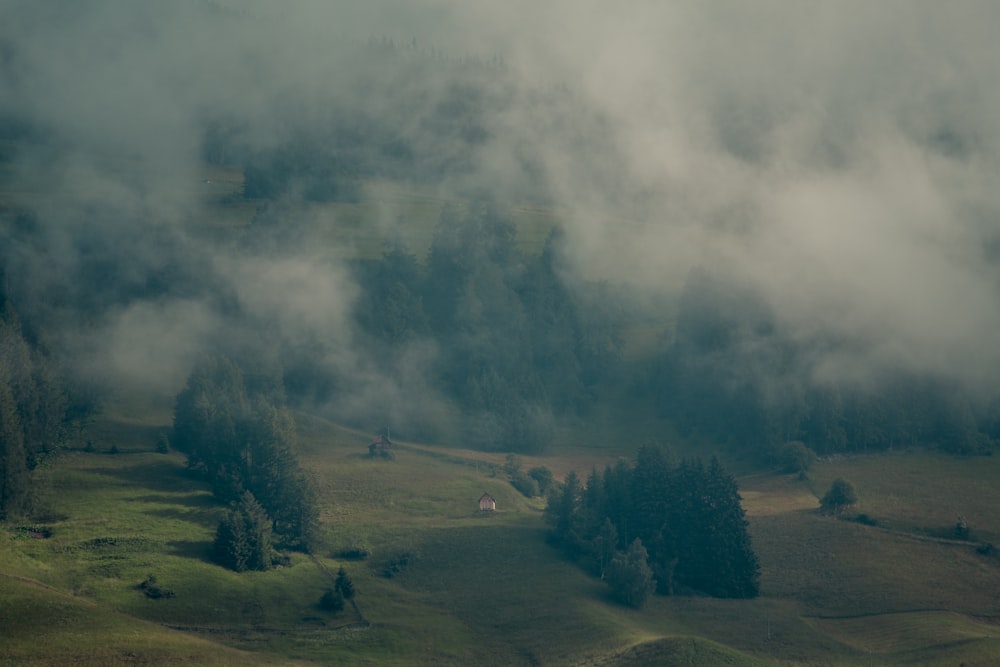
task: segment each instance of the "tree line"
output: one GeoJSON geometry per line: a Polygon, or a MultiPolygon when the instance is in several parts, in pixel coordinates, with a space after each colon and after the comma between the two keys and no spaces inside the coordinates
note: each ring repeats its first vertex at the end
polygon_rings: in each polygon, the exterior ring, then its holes
{"type": "Polygon", "coordinates": [[[714,457],[707,466],[699,458],[673,463],[665,450],[656,443],[641,446],[632,465],[624,460],[599,472],[594,468],[583,484],[573,470],[567,475],[563,484],[550,493],[545,513],[550,541],[567,555],[610,584],[615,595],[626,604],[641,607],[650,591],[668,595],[693,591],[719,597],[748,598],[758,595],[759,565],[751,543],[735,480],[714,457]]]}
{"type": "Polygon", "coordinates": [[[649,386],[658,399],[659,413],[673,421],[683,434],[700,436],[756,456],[759,461],[772,461],[786,443],[800,441],[818,454],[887,449],[897,446],[930,445],[961,455],[991,452],[1000,436],[1000,399],[982,402],[952,381],[931,374],[900,370],[884,373],[861,385],[835,380],[820,384],[810,378],[810,364],[832,351],[850,352],[850,342],[830,338],[796,339],[781,330],[769,306],[747,288],[702,270],[691,273],[680,300],[674,337],[654,365],[649,386]]]}
{"type": "Polygon", "coordinates": [[[227,357],[215,356],[206,359],[195,367],[175,402],[172,444],[187,455],[189,468],[205,475],[216,496],[232,508],[219,525],[216,543],[216,554],[219,561],[235,570],[264,569],[270,566],[272,546],[308,551],[314,539],[318,518],[316,491],[298,461],[294,443],[294,425],[290,412],[274,404],[281,395],[249,387],[239,366],[227,357]]]}

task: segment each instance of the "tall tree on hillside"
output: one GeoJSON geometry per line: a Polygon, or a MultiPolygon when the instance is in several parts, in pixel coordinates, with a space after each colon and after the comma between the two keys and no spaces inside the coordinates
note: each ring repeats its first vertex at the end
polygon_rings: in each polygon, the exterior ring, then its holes
{"type": "MultiPolygon", "coordinates": [[[[176,398],[174,414],[174,432],[171,441],[175,447],[187,455],[189,467],[205,471],[220,482],[230,482],[240,464],[234,443],[238,441],[237,422],[248,410],[248,400],[242,371],[233,361],[225,357],[209,357],[195,367],[188,379],[185,387],[176,398]]],[[[226,495],[233,500],[239,491],[230,485],[226,495]]]]}
{"type": "Polygon", "coordinates": [[[16,406],[8,384],[0,382],[0,520],[4,520],[22,515],[27,507],[29,483],[22,429],[17,415],[16,406]]]}
{"type": "Polygon", "coordinates": [[[28,468],[33,468],[41,457],[57,447],[62,437],[63,424],[66,417],[67,401],[60,382],[44,354],[30,344],[24,335],[19,318],[8,304],[0,315],[0,379],[10,390],[22,436],[28,468]]]}
{"type": "Polygon", "coordinates": [[[580,506],[582,490],[580,486],[579,479],[575,471],[569,471],[561,488],[550,495],[550,501],[546,509],[546,519],[551,527],[550,537],[554,543],[561,546],[568,556],[574,557],[579,554],[581,542],[580,527],[580,506]]]}
{"type": "Polygon", "coordinates": [[[272,543],[272,523],[265,510],[256,500],[249,491],[243,493],[238,503],[230,510],[219,524],[214,545],[215,558],[218,563],[238,572],[249,570],[266,570],[271,566],[273,548],[272,543]]]}
{"type": "Polygon", "coordinates": [[[702,588],[718,597],[751,598],[758,596],[759,564],[751,545],[748,526],[735,479],[723,469],[718,459],[713,457],[705,473],[705,487],[704,494],[708,501],[705,506],[702,521],[702,550],[699,557],[711,574],[711,583],[702,588]]]}

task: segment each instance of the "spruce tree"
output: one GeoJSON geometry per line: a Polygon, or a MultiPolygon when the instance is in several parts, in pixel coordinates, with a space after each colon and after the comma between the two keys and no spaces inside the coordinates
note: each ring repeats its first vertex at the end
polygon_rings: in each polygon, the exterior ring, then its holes
{"type": "Polygon", "coordinates": [[[266,512],[248,490],[241,497],[239,504],[230,511],[219,524],[214,545],[214,549],[217,562],[238,572],[249,570],[266,570],[270,568],[273,550],[272,541],[272,523],[266,512]]]}
{"type": "Polygon", "coordinates": [[[338,571],[337,577],[335,582],[334,589],[337,592],[346,600],[350,600],[355,596],[355,591],[353,583],[343,567],[342,565],[338,571]]]}
{"type": "Polygon", "coordinates": [[[552,527],[551,537],[554,542],[562,547],[568,556],[573,557],[579,555],[581,539],[580,528],[580,506],[582,490],[576,472],[571,470],[567,475],[561,490],[554,494],[555,502],[550,502],[546,509],[546,519],[552,527]]]}
{"type": "Polygon", "coordinates": [[[707,591],[719,597],[747,598],[757,597],[759,589],[759,565],[751,544],[748,526],[735,479],[726,471],[714,456],[706,472],[706,495],[709,500],[704,519],[708,539],[704,541],[706,552],[701,555],[709,562],[714,576],[713,587],[707,591]]]}
{"type": "Polygon", "coordinates": [[[15,402],[9,387],[6,383],[0,382],[0,519],[5,520],[22,515],[27,510],[29,485],[29,472],[27,467],[22,428],[18,418],[15,402]]]}

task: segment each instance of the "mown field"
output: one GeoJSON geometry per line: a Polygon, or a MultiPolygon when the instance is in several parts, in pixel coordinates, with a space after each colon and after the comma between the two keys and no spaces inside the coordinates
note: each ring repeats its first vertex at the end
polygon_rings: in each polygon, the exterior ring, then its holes
{"type": "MultiPolygon", "coordinates": [[[[956,459],[919,451],[839,459],[818,464],[807,481],[784,475],[758,475],[740,480],[762,569],[762,597],[749,601],[654,597],[641,612],[624,608],[611,601],[602,583],[563,560],[544,542],[543,501],[519,496],[501,473],[502,456],[402,442],[391,462],[366,457],[367,436],[318,419],[302,417],[302,462],[315,474],[323,496],[323,535],[314,559],[295,553],[287,566],[264,573],[231,573],[210,562],[210,544],[221,509],[201,482],[186,472],[182,455],[153,451],[162,424],[100,420],[89,429],[94,452],[70,451],[41,470],[40,514],[33,521],[4,526],[0,543],[0,664],[116,664],[643,665],[842,665],[995,665],[1000,655],[1000,560],[975,549],[1000,533],[989,485],[1000,471],[994,458],[956,459]],[[873,526],[816,514],[817,496],[838,475],[854,481],[873,526]],[[357,608],[334,614],[319,609],[318,600],[341,565],[355,581],[357,608]],[[954,540],[948,534],[957,511],[968,516],[973,541],[954,540]],[[149,598],[137,586],[151,575],[173,597],[149,598]],[[479,514],[475,501],[486,490],[499,500],[495,515],[479,514]],[[366,560],[337,559],[348,548],[368,551],[366,560]]],[[[579,460],[563,450],[556,456],[525,460],[561,471],[598,465],[601,456],[589,451],[579,460]]]]}

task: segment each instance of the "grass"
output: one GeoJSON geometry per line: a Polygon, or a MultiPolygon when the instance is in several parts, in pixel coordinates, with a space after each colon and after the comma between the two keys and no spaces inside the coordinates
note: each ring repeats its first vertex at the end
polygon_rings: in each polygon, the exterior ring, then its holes
{"type": "MultiPolygon", "coordinates": [[[[320,482],[323,530],[315,562],[298,553],[282,570],[235,574],[209,562],[210,545],[221,510],[201,481],[185,472],[182,456],[153,452],[162,424],[117,418],[100,419],[87,430],[97,452],[69,452],[39,471],[43,512],[34,521],[7,525],[0,541],[0,612],[4,632],[0,664],[138,664],[607,665],[740,665],[991,664],[1000,645],[996,592],[1000,587],[1000,561],[976,553],[974,545],[932,535],[960,507],[976,533],[991,537],[997,528],[985,490],[995,472],[993,459],[950,459],[927,451],[856,457],[819,463],[805,481],[794,476],[756,475],[740,481],[762,567],[762,598],[742,601],[655,596],[641,612],[624,608],[611,601],[603,584],[565,561],[545,543],[541,500],[522,497],[502,475],[503,455],[403,442],[391,461],[370,459],[365,449],[370,436],[312,417],[301,418],[302,460],[320,482]],[[878,521],[875,527],[816,514],[817,496],[838,475],[853,480],[862,499],[858,508],[878,521]],[[335,615],[319,610],[318,600],[341,565],[356,583],[358,607],[335,615]],[[175,597],[150,600],[136,586],[151,574],[175,597]],[[485,489],[499,500],[496,514],[479,514],[475,501],[485,489]],[[366,560],[338,560],[333,554],[360,547],[370,555],[366,560]],[[384,575],[389,561],[398,563],[390,578],[384,575]],[[113,443],[121,454],[102,453],[113,443]]],[[[566,447],[547,457],[522,457],[523,466],[546,465],[559,474],[613,457],[615,450],[566,447]]]]}
{"type": "Polygon", "coordinates": [[[3,630],[3,640],[0,644],[0,665],[31,665],[60,667],[68,664],[107,667],[138,664],[153,665],[172,663],[190,665],[259,665],[294,664],[285,657],[271,656],[263,653],[242,651],[113,611],[35,581],[4,575],[0,577],[0,626],[3,630]]]}

